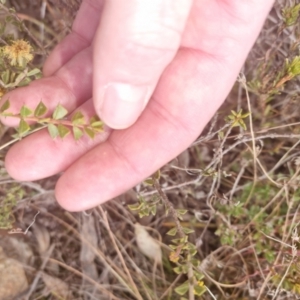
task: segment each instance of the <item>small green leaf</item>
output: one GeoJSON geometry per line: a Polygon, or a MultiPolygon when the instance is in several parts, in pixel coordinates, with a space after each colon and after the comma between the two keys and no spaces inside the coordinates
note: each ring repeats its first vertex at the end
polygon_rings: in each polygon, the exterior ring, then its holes
{"type": "Polygon", "coordinates": [[[246,118],[251,114],[248,112],[246,113],[241,115],[241,118],[246,118]]]}
{"type": "Polygon", "coordinates": [[[178,266],[174,268],[173,267],[173,271],[177,274],[180,275],[178,274],[182,274],[182,266],[178,266]]]}
{"type": "Polygon", "coordinates": [[[79,140],[82,136],[83,135],[83,131],[77,127],[73,126],[73,135],[75,139],[75,140],[79,140]]]}
{"type": "Polygon", "coordinates": [[[1,107],[0,109],[0,113],[1,113],[7,110],[10,106],[10,103],[8,98],[1,107]]]}
{"type": "Polygon", "coordinates": [[[98,132],[102,132],[103,131],[103,127],[104,123],[101,121],[97,115],[93,116],[90,120],[90,126],[98,132]]]}
{"type": "Polygon", "coordinates": [[[191,264],[196,268],[198,268],[198,267],[200,263],[199,259],[192,258],[194,259],[190,259],[191,264]]]}
{"type": "Polygon", "coordinates": [[[187,274],[189,269],[189,266],[187,265],[182,265],[182,272],[183,274],[187,274]]]}
{"type": "Polygon", "coordinates": [[[154,178],[159,181],[161,175],[160,170],[157,170],[153,175],[154,178]]]}
{"type": "Polygon", "coordinates": [[[67,127],[61,124],[57,124],[59,125],[57,127],[59,136],[63,139],[65,137],[70,133],[70,129],[67,127]]]}
{"type": "Polygon", "coordinates": [[[34,112],[34,116],[36,117],[40,117],[44,115],[47,111],[47,107],[45,105],[42,101],[40,101],[36,108],[34,112]]]}
{"type": "Polygon", "coordinates": [[[182,296],[186,294],[189,288],[189,282],[188,280],[186,281],[181,285],[176,288],[175,287],[175,292],[180,295],[182,296]]]}
{"type": "Polygon", "coordinates": [[[143,182],[148,185],[152,186],[154,183],[152,179],[150,178],[146,179],[143,181],[143,182]]]}
{"type": "Polygon", "coordinates": [[[73,115],[71,119],[73,125],[80,125],[85,124],[85,119],[83,115],[80,111],[78,111],[74,114],[73,115]]]}
{"type": "Polygon", "coordinates": [[[102,132],[105,130],[103,129],[104,123],[102,121],[98,121],[100,122],[95,123],[92,125],[91,125],[94,131],[98,133],[102,132]]]}
{"type": "Polygon", "coordinates": [[[102,128],[103,126],[103,122],[102,121],[98,121],[96,122],[92,122],[94,123],[90,124],[93,128],[102,128]]]}
{"type": "Polygon", "coordinates": [[[137,204],[128,205],[128,208],[133,211],[139,210],[142,206],[144,204],[140,203],[135,203],[137,204]]]}
{"type": "Polygon", "coordinates": [[[194,232],[194,230],[186,227],[183,227],[182,229],[185,234],[189,234],[194,232]]]}
{"type": "Polygon", "coordinates": [[[172,236],[175,236],[177,233],[177,228],[175,227],[171,229],[165,234],[172,236]]]}
{"type": "Polygon", "coordinates": [[[289,7],[284,7],[286,8],[282,9],[283,20],[286,26],[291,26],[295,24],[296,23],[299,16],[300,10],[300,4],[299,4],[289,7]]]}
{"type": "Polygon", "coordinates": [[[32,115],[32,110],[26,106],[25,105],[21,107],[20,113],[21,117],[27,117],[31,115],[32,115]]]}
{"type": "Polygon", "coordinates": [[[150,212],[148,207],[145,207],[139,211],[139,217],[142,218],[146,216],[150,216],[149,215],[150,212]]]}
{"type": "Polygon", "coordinates": [[[24,79],[20,81],[17,85],[19,87],[27,86],[32,80],[28,77],[25,77],[24,79]]]}
{"type": "Polygon", "coordinates": [[[34,68],[34,69],[28,72],[27,75],[28,76],[33,76],[41,73],[41,72],[38,68],[34,68]]]}
{"type": "Polygon", "coordinates": [[[179,220],[183,221],[183,216],[178,214],[177,217],[179,220]]]}
{"type": "Polygon", "coordinates": [[[15,83],[19,82],[19,83],[24,79],[26,78],[26,74],[22,72],[23,73],[18,74],[14,81],[15,83]]]}
{"type": "Polygon", "coordinates": [[[18,131],[19,135],[23,136],[25,134],[30,130],[30,126],[29,125],[24,119],[20,119],[19,125],[18,127],[18,131]]]}
{"type": "Polygon", "coordinates": [[[197,249],[193,244],[193,247],[189,247],[183,246],[183,249],[188,250],[190,256],[195,256],[196,253],[197,255],[197,249]]]}
{"type": "Polygon", "coordinates": [[[94,130],[91,129],[87,127],[85,127],[84,130],[87,135],[92,139],[94,139],[95,135],[95,134],[94,130]]]}
{"type": "Polygon", "coordinates": [[[90,118],[90,125],[92,126],[98,123],[99,122],[101,122],[100,117],[99,119],[98,115],[94,115],[94,116],[90,118]]]}
{"type": "Polygon", "coordinates": [[[196,270],[194,270],[194,274],[197,280],[199,281],[203,279],[204,277],[204,275],[198,271],[196,270]]]}
{"type": "Polygon", "coordinates": [[[1,78],[4,84],[8,84],[9,82],[10,77],[10,73],[8,69],[4,71],[3,71],[1,75],[1,78]]]}
{"type": "Polygon", "coordinates": [[[198,296],[200,296],[204,294],[207,290],[203,282],[201,281],[197,284],[199,285],[195,285],[194,290],[194,294],[198,296]]]}
{"type": "Polygon", "coordinates": [[[53,113],[53,116],[52,114],[53,119],[58,120],[64,118],[68,113],[68,111],[60,104],[58,104],[53,113]]]}
{"type": "Polygon", "coordinates": [[[155,216],[157,211],[157,206],[156,205],[152,205],[154,206],[150,207],[150,211],[153,216],[155,216]]]}
{"type": "Polygon", "coordinates": [[[179,213],[177,214],[184,215],[189,211],[185,209],[177,209],[176,211],[179,213]]]}
{"type": "Polygon", "coordinates": [[[300,56],[295,56],[291,62],[287,59],[286,63],[286,67],[288,74],[292,77],[294,77],[300,75],[300,56]]]}
{"type": "Polygon", "coordinates": [[[175,238],[177,239],[173,239],[171,240],[172,242],[172,243],[177,245],[181,243],[181,239],[175,238]]]}
{"type": "Polygon", "coordinates": [[[56,138],[57,137],[59,133],[58,132],[57,126],[53,124],[48,124],[48,131],[52,139],[56,138]]]}

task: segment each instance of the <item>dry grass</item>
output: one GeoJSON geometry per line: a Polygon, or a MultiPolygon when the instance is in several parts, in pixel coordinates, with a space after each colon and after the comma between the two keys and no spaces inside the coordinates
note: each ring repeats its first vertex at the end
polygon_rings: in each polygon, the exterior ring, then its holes
{"type": "MultiPolygon", "coordinates": [[[[181,226],[194,229],[194,233],[189,234],[189,241],[195,245],[197,250],[195,257],[199,262],[198,271],[205,275],[203,281],[209,291],[196,299],[300,299],[300,264],[297,248],[299,240],[297,229],[300,221],[299,206],[300,195],[299,188],[300,161],[299,78],[295,77],[284,81],[286,58],[291,61],[299,54],[300,38],[300,23],[283,29],[282,8],[288,6],[290,1],[278,0],[268,18],[263,30],[227,100],[199,138],[190,148],[176,159],[161,169],[160,188],[176,208],[188,210],[181,221],[181,226]],[[226,120],[233,110],[237,112],[241,109],[252,114],[244,119],[247,129],[242,126],[232,127],[226,120]]],[[[10,179],[2,168],[0,180],[0,204],[5,202],[8,194],[16,195],[8,209],[13,209],[14,228],[20,227],[26,229],[39,211],[33,226],[26,235],[22,234],[9,235],[7,230],[0,231],[0,245],[7,253],[23,263],[30,286],[18,299],[182,299],[173,290],[187,279],[187,275],[174,273],[175,264],[169,261],[171,237],[165,234],[177,224],[171,216],[166,216],[164,206],[158,205],[156,214],[139,219],[138,213],[128,209],[127,205],[137,203],[137,194],[146,201],[159,201],[158,190],[144,183],[109,203],[85,213],[67,213],[56,204],[53,194],[56,177],[33,183],[17,183],[10,179]],[[156,240],[161,240],[163,252],[163,264],[155,264],[140,251],[135,241],[135,221],[151,228],[150,233],[156,240]]],[[[78,1],[47,1],[47,14],[43,14],[43,1],[28,1],[10,0],[30,32],[46,46],[46,53],[69,31],[72,18],[78,6],[78,1]],[[61,19],[61,9],[70,14],[68,18],[61,19]]],[[[10,139],[11,130],[1,128],[2,143],[10,139]]],[[[42,65],[45,56],[41,51],[36,60],[36,65],[42,65]]]]}

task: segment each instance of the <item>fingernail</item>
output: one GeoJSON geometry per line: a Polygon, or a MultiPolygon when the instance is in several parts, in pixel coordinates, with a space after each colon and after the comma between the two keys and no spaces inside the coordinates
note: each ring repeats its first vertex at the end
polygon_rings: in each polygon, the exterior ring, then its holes
{"type": "Polygon", "coordinates": [[[127,84],[119,83],[112,83],[105,87],[103,95],[103,101],[102,105],[100,109],[100,116],[107,125],[113,128],[117,129],[121,129],[126,128],[132,125],[137,119],[144,108],[149,96],[149,90],[147,86],[135,86],[127,84]]]}

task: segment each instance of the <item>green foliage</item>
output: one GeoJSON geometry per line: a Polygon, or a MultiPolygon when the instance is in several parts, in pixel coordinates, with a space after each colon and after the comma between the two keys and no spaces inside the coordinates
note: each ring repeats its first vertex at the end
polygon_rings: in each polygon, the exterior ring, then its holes
{"type": "Polygon", "coordinates": [[[19,125],[17,129],[18,132],[20,137],[22,137],[26,135],[30,130],[30,125],[22,118],[21,117],[19,124],[19,125]]]}
{"type": "Polygon", "coordinates": [[[148,185],[154,186],[162,197],[154,197],[150,201],[146,201],[143,197],[139,196],[138,198],[139,202],[132,205],[128,205],[128,208],[133,211],[138,211],[140,218],[151,215],[149,214],[155,215],[157,210],[157,205],[162,205],[165,207],[166,215],[170,213],[175,221],[176,226],[170,229],[166,234],[170,236],[179,236],[179,238],[172,239],[172,244],[168,246],[173,250],[169,255],[169,261],[177,265],[172,270],[177,274],[182,274],[186,275],[190,273],[188,280],[174,289],[176,293],[181,296],[185,295],[188,291],[192,289],[193,293],[199,296],[205,293],[208,290],[201,279],[205,276],[196,270],[200,263],[200,261],[194,257],[197,253],[197,249],[195,245],[188,241],[188,235],[194,232],[193,229],[179,225],[179,220],[183,219],[182,217],[187,213],[187,209],[175,209],[170,202],[166,199],[162,201],[163,198],[166,197],[157,185],[161,175],[159,170],[155,174],[144,183],[148,185]]]}
{"type": "Polygon", "coordinates": [[[52,139],[55,139],[59,135],[57,126],[53,124],[49,123],[51,124],[48,124],[47,128],[50,136],[51,136],[52,139]]]}
{"type": "Polygon", "coordinates": [[[73,135],[75,139],[75,140],[79,140],[83,135],[84,134],[82,130],[79,128],[75,126],[73,126],[73,135]]]}
{"type": "Polygon", "coordinates": [[[300,74],[300,55],[290,55],[289,58],[282,59],[275,66],[268,61],[261,63],[257,68],[257,73],[254,79],[253,79],[247,84],[252,92],[262,97],[268,102],[274,98],[274,96],[280,94],[284,89],[287,83],[298,77],[300,74]]]}
{"type": "Polygon", "coordinates": [[[166,234],[171,236],[175,236],[177,233],[177,229],[178,228],[174,227],[170,229],[166,234]]]}
{"type": "Polygon", "coordinates": [[[222,245],[235,246],[235,243],[241,239],[241,237],[238,233],[234,228],[229,228],[222,224],[222,226],[221,224],[215,234],[220,237],[220,241],[222,245]]]}
{"type": "MultiPolygon", "coordinates": [[[[8,99],[7,99],[1,107],[0,109],[0,113],[4,113],[5,111],[9,109],[10,105],[10,103],[8,99]]],[[[3,114],[2,114],[2,115],[6,116],[3,114]]]]}
{"type": "Polygon", "coordinates": [[[63,139],[64,138],[70,133],[70,129],[64,125],[62,124],[58,124],[57,127],[58,132],[58,136],[63,139]]]}
{"type": "MultiPolygon", "coordinates": [[[[295,56],[292,60],[286,59],[286,64],[285,66],[287,75],[292,79],[293,78],[299,75],[300,75],[300,56],[295,56]]],[[[300,5],[299,3],[299,7],[300,9],[300,5]]]]}
{"type": "Polygon", "coordinates": [[[289,291],[298,296],[299,298],[300,292],[300,263],[298,257],[296,260],[292,262],[290,268],[289,268],[287,273],[284,274],[284,275],[277,272],[272,276],[272,281],[277,287],[281,282],[281,288],[284,290],[289,291]]]}
{"type": "Polygon", "coordinates": [[[55,120],[60,120],[64,118],[68,113],[67,109],[65,108],[60,104],[58,104],[54,111],[52,115],[52,118],[55,120]]]}
{"type": "Polygon", "coordinates": [[[21,39],[19,40],[11,40],[9,36],[2,36],[2,40],[6,43],[4,46],[0,47],[0,72],[1,76],[0,83],[0,87],[5,90],[8,91],[17,87],[28,85],[31,81],[36,79],[41,78],[42,73],[38,68],[32,67],[29,64],[33,58],[32,49],[31,45],[26,41],[21,39]]]}
{"type": "Polygon", "coordinates": [[[34,111],[34,116],[38,118],[39,117],[40,117],[44,116],[47,112],[47,108],[43,102],[41,100],[40,103],[39,103],[34,111]]]}
{"type": "Polygon", "coordinates": [[[180,295],[182,296],[186,294],[188,292],[189,288],[189,282],[188,280],[186,281],[182,284],[179,286],[175,288],[175,292],[180,295]]]}
{"type": "MultiPolygon", "coordinates": [[[[68,110],[59,103],[52,114],[52,118],[46,117],[45,119],[44,115],[47,114],[48,110],[45,104],[41,100],[34,110],[26,106],[22,106],[19,113],[14,114],[6,111],[10,108],[10,101],[7,99],[0,109],[0,115],[4,116],[8,116],[20,119],[19,126],[16,128],[20,138],[31,133],[33,129],[32,125],[29,123],[40,124],[40,128],[43,129],[46,125],[49,133],[52,138],[59,137],[63,139],[72,132],[75,141],[82,137],[84,132],[91,138],[95,138],[95,135],[103,131],[103,123],[95,116],[91,118],[89,122],[86,121],[82,113],[78,110],[71,118],[71,120],[65,119],[68,114],[68,110]]],[[[34,129],[36,131],[36,126],[34,129]]]]}
{"type": "Polygon", "coordinates": [[[22,106],[20,112],[20,116],[23,118],[28,117],[33,114],[32,110],[31,110],[27,107],[25,106],[26,105],[22,106]]]}
{"type": "MultiPolygon", "coordinates": [[[[85,119],[83,115],[80,111],[78,111],[74,113],[71,119],[72,123],[74,126],[77,125],[83,125],[85,123],[85,119]]],[[[91,124],[94,124],[94,122],[92,123],[91,121],[91,124]]]]}
{"type": "Polygon", "coordinates": [[[18,200],[22,199],[25,192],[20,185],[14,185],[6,188],[6,192],[4,196],[0,197],[0,229],[11,229],[15,220],[13,213],[13,209],[16,205],[18,200]]]}
{"type": "MultiPolygon", "coordinates": [[[[66,108],[59,104],[55,107],[51,117],[43,117],[48,114],[48,109],[45,104],[41,100],[34,110],[25,105],[21,107],[19,113],[13,113],[8,111],[10,107],[10,101],[8,98],[2,105],[0,109],[0,115],[5,117],[9,116],[19,119],[19,125],[17,129],[18,137],[23,137],[31,133],[33,129],[37,130],[37,123],[40,129],[47,127],[49,133],[52,138],[64,138],[72,132],[74,140],[80,139],[84,134],[93,139],[98,133],[103,132],[103,122],[95,115],[88,122],[79,110],[72,115],[71,120],[66,119],[68,112],[66,108]]],[[[39,68],[31,66],[31,62],[34,57],[34,50],[30,43],[22,39],[15,39],[10,35],[5,35],[6,26],[16,26],[20,30],[24,29],[23,25],[19,20],[14,10],[2,8],[6,15],[5,20],[0,27],[0,99],[7,92],[17,87],[28,85],[31,81],[41,77],[41,72],[39,68]]]]}
{"type": "Polygon", "coordinates": [[[139,196],[138,199],[139,202],[135,204],[131,205],[128,205],[128,208],[133,211],[138,211],[140,219],[141,218],[145,216],[154,215],[152,216],[156,215],[157,207],[158,204],[160,204],[160,199],[157,197],[153,197],[149,200],[151,201],[146,201],[143,197],[139,196]]]}
{"type": "Polygon", "coordinates": [[[229,122],[231,125],[231,127],[240,127],[244,130],[248,129],[247,128],[245,123],[244,120],[246,118],[249,116],[249,113],[247,113],[243,114],[242,109],[237,112],[236,112],[233,110],[232,110],[230,115],[226,118],[227,122],[229,122]]]}
{"type": "Polygon", "coordinates": [[[299,17],[300,9],[300,4],[296,4],[298,5],[288,6],[282,9],[282,10],[283,21],[287,27],[294,25],[297,21],[299,17]]]}
{"type": "MultiPolygon", "coordinates": [[[[194,232],[194,230],[185,227],[181,227],[180,230],[184,235],[182,237],[178,238],[172,240],[172,244],[168,246],[172,249],[172,251],[169,256],[169,260],[177,265],[173,270],[177,274],[187,274],[191,269],[193,276],[185,282],[176,288],[175,287],[175,292],[181,296],[185,295],[192,286],[195,295],[199,296],[206,292],[206,288],[203,282],[199,281],[204,277],[202,273],[194,270],[194,268],[197,268],[201,261],[193,257],[197,254],[197,249],[195,245],[188,241],[188,234],[194,232]]],[[[179,235],[178,228],[174,227],[167,234],[171,236],[179,235]]],[[[186,212],[182,212],[183,214],[186,212]]]]}

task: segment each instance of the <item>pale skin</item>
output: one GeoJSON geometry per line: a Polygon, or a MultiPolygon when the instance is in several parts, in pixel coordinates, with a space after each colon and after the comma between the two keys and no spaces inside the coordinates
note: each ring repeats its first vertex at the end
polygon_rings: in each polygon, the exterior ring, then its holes
{"type": "MultiPolygon", "coordinates": [[[[272,0],[127,0],[84,0],[74,23],[72,33],[57,46],[48,58],[44,66],[44,78],[33,83],[27,87],[14,90],[3,98],[2,102],[9,98],[12,104],[10,111],[17,112],[24,103],[33,109],[41,99],[52,111],[59,102],[71,112],[78,109],[88,116],[92,116],[96,111],[109,127],[93,141],[85,137],[77,142],[70,136],[63,140],[58,139],[52,140],[46,130],[36,133],[15,144],[6,155],[5,165],[10,175],[17,180],[36,180],[62,172],[55,191],[58,202],[67,210],[78,211],[91,208],[121,194],[140,182],[183,151],[195,140],[229,93],[274,1],[272,0]]],[[[17,125],[12,119],[2,119],[9,126],[17,125]]]]}

